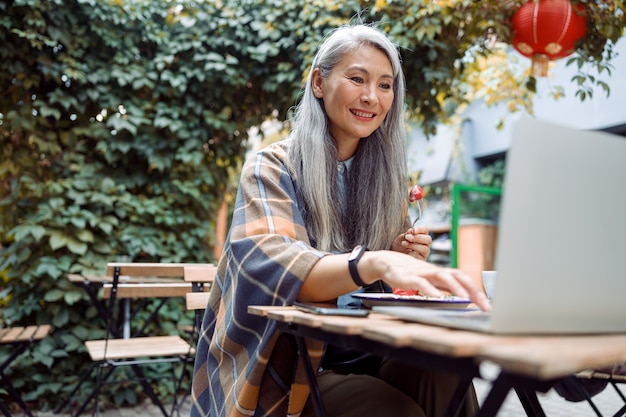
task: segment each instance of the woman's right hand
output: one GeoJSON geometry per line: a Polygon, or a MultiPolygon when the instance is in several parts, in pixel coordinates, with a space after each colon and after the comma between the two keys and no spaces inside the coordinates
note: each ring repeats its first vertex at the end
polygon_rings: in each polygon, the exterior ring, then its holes
{"type": "Polygon", "coordinates": [[[384,251],[370,251],[365,253],[360,260],[357,267],[360,275],[365,282],[372,283],[378,280],[382,280],[393,288],[401,288],[407,290],[419,290],[420,294],[436,297],[442,296],[442,290],[446,291],[457,296],[471,299],[475,304],[485,311],[489,311],[491,306],[483,290],[477,286],[469,276],[459,269],[438,266],[403,253],[383,250],[384,251]]]}

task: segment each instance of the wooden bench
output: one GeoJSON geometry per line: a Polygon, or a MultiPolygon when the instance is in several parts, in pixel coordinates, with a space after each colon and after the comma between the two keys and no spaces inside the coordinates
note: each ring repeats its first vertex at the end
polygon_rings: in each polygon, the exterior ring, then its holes
{"type": "MultiPolygon", "coordinates": [[[[5,373],[7,368],[32,344],[41,340],[47,336],[51,330],[51,326],[47,324],[41,325],[19,326],[4,328],[0,328],[0,345],[10,345],[12,348],[8,356],[0,361],[0,380],[8,392],[14,400],[24,412],[28,416],[32,417],[32,414],[19,393],[5,373]]],[[[3,402],[0,402],[0,412],[7,416],[12,415],[3,402]]]]}

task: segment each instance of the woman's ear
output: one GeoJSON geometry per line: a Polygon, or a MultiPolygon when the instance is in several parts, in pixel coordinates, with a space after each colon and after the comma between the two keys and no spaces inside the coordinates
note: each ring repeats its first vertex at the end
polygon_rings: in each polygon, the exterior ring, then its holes
{"type": "Polygon", "coordinates": [[[312,85],[312,90],[315,96],[315,97],[319,98],[323,97],[322,85],[323,79],[321,75],[320,70],[319,68],[314,68],[316,69],[313,69],[311,81],[312,85]]]}

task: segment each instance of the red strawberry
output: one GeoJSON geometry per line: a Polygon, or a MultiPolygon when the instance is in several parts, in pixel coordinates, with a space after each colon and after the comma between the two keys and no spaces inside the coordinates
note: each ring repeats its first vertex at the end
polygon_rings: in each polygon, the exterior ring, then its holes
{"type": "Polygon", "coordinates": [[[398,295],[419,295],[419,290],[408,290],[396,288],[393,289],[393,294],[398,295]]]}
{"type": "Polygon", "coordinates": [[[422,199],[424,195],[423,190],[419,185],[415,185],[411,188],[410,192],[409,199],[410,202],[414,202],[418,201],[422,199]]]}

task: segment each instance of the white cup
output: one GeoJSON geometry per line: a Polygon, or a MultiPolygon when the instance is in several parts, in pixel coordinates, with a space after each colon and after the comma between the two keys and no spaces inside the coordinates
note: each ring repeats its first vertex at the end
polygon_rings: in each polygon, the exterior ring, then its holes
{"type": "Polygon", "coordinates": [[[493,299],[494,292],[497,275],[497,271],[482,271],[481,275],[482,277],[482,281],[485,292],[489,299],[493,299]]]}

